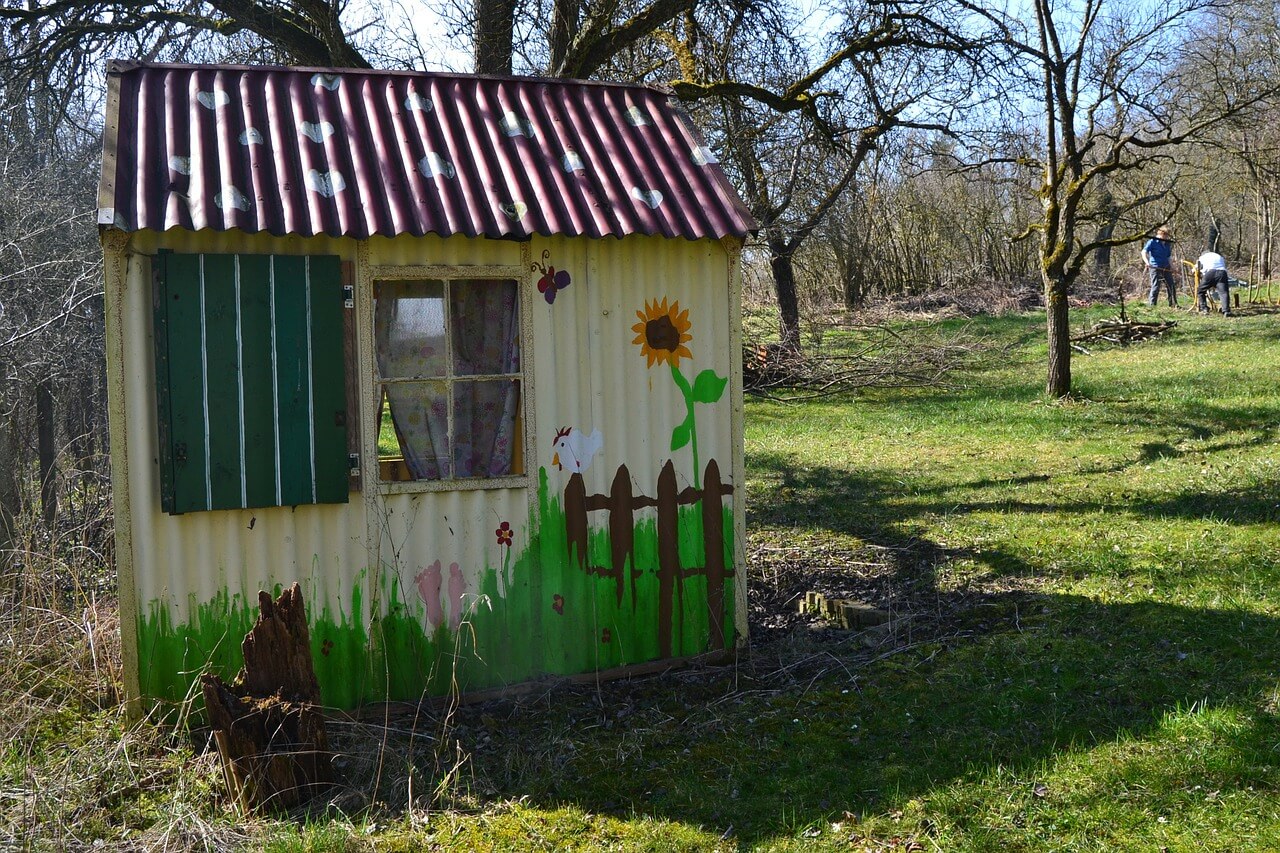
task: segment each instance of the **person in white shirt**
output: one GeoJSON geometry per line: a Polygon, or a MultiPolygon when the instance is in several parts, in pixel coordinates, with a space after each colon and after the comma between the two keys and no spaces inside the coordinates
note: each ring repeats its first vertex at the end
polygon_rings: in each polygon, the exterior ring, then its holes
{"type": "Polygon", "coordinates": [[[1197,311],[1208,312],[1206,296],[1212,290],[1216,290],[1221,306],[1222,313],[1226,316],[1231,316],[1229,297],[1229,279],[1225,259],[1219,254],[1211,250],[1202,254],[1197,261],[1197,269],[1200,275],[1200,279],[1196,294],[1197,298],[1197,311]]]}

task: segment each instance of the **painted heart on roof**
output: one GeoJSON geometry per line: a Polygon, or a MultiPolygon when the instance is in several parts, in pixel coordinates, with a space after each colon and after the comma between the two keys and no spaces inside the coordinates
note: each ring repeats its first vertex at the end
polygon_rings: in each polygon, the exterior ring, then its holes
{"type": "Polygon", "coordinates": [[[219,106],[223,106],[229,104],[232,100],[225,90],[217,89],[210,92],[202,91],[198,92],[196,97],[198,102],[207,109],[214,110],[219,106]]]}
{"type": "Polygon", "coordinates": [[[632,196],[646,205],[651,209],[656,209],[663,201],[663,195],[659,190],[651,189],[643,189],[639,187],[632,187],[631,192],[632,196]]]}
{"type": "Polygon", "coordinates": [[[514,221],[519,221],[528,213],[528,207],[523,201],[516,201],[514,202],[501,204],[500,208],[504,214],[514,221]]]}
{"type": "Polygon", "coordinates": [[[222,192],[215,195],[214,202],[221,209],[226,210],[230,208],[235,208],[244,211],[248,211],[251,205],[248,197],[232,184],[224,187],[222,192]]]}
{"type": "Polygon", "coordinates": [[[434,104],[430,99],[416,92],[411,92],[406,98],[404,103],[405,109],[413,111],[431,112],[434,108],[434,104]]]}
{"type": "Polygon", "coordinates": [[[240,144],[247,146],[256,144],[260,145],[265,144],[263,134],[254,127],[250,127],[240,134],[239,139],[240,144]]]}
{"type": "Polygon", "coordinates": [[[171,170],[177,173],[185,175],[191,175],[190,157],[178,155],[171,155],[168,160],[168,165],[171,170]]]}
{"type": "Polygon", "coordinates": [[[627,108],[625,115],[627,122],[633,126],[645,126],[652,123],[648,115],[636,105],[632,105],[627,108]]]}
{"type": "Polygon", "coordinates": [[[580,155],[574,149],[568,149],[565,153],[562,159],[562,165],[565,172],[585,171],[585,165],[580,155]]]}
{"type": "Polygon", "coordinates": [[[691,159],[696,165],[703,166],[718,163],[718,159],[713,151],[709,148],[705,146],[698,146],[691,149],[691,159]]]}
{"type": "Polygon", "coordinates": [[[346,188],[345,179],[341,172],[334,170],[324,173],[312,169],[307,172],[306,181],[308,188],[326,197],[331,198],[346,188]]]}
{"type": "Polygon", "coordinates": [[[318,73],[310,78],[311,85],[322,87],[331,91],[335,91],[339,87],[341,79],[339,75],[318,73]]]}
{"type": "Polygon", "coordinates": [[[329,122],[312,123],[304,121],[300,126],[300,132],[314,143],[321,143],[329,136],[335,134],[335,127],[329,122]]]}
{"type": "Polygon", "coordinates": [[[530,122],[513,111],[508,111],[499,122],[500,129],[507,137],[524,136],[531,139],[535,136],[535,130],[530,122]]]}
{"type": "Polygon", "coordinates": [[[442,176],[451,180],[456,174],[456,167],[436,152],[432,151],[418,161],[418,169],[425,177],[442,176]]]}

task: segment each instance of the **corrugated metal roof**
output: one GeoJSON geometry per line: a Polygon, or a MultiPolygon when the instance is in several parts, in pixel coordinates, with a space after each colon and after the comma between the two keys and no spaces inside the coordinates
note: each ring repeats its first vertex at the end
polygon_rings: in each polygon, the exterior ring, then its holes
{"type": "Polygon", "coordinates": [[[696,239],[747,235],[755,223],[702,138],[671,95],[651,87],[542,79],[328,69],[167,65],[112,62],[98,222],[125,230],[185,228],[356,237],[435,234],[524,239],[533,234],[599,237],[639,234],[696,239]]]}

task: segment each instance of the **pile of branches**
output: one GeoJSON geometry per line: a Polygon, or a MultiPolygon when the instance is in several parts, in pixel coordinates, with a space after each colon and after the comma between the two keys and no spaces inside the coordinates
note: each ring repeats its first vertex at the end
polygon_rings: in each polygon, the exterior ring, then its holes
{"type": "Polygon", "coordinates": [[[770,399],[791,402],[849,393],[865,388],[952,387],[949,376],[977,353],[987,349],[985,344],[961,335],[951,340],[938,340],[916,328],[910,335],[885,327],[847,327],[828,339],[833,343],[823,351],[806,352],[777,343],[750,343],[743,346],[743,385],[746,393],[770,399]]]}
{"type": "Polygon", "coordinates": [[[1090,350],[1083,346],[1084,343],[1101,341],[1112,343],[1122,347],[1159,337],[1176,327],[1177,321],[1147,322],[1135,322],[1123,316],[1118,316],[1095,323],[1091,330],[1070,338],[1072,349],[1086,355],[1091,355],[1090,350]]]}

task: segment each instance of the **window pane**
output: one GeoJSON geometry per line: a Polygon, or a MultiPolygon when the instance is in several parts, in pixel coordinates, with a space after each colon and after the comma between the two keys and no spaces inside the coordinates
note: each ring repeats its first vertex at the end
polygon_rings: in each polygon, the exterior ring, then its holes
{"type": "Polygon", "coordinates": [[[450,476],[450,458],[448,436],[448,384],[437,382],[396,383],[385,386],[385,390],[394,433],[398,442],[407,476],[403,476],[398,469],[380,464],[383,479],[442,479],[450,476]]]}
{"type": "Polygon", "coordinates": [[[438,281],[398,281],[377,283],[375,305],[375,339],[378,372],[382,378],[419,378],[444,376],[446,364],[444,313],[444,285],[438,281]]]}
{"type": "Polygon", "coordinates": [[[516,282],[508,280],[455,280],[450,283],[450,312],[453,335],[454,373],[459,376],[509,374],[519,372],[519,327],[517,289],[516,282]]]}
{"type": "Polygon", "coordinates": [[[523,473],[522,447],[519,382],[510,380],[460,381],[454,384],[454,457],[456,477],[496,477],[523,473]]]}

